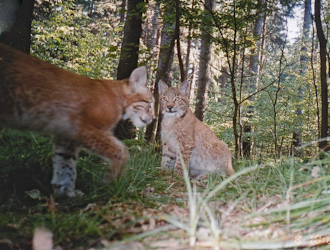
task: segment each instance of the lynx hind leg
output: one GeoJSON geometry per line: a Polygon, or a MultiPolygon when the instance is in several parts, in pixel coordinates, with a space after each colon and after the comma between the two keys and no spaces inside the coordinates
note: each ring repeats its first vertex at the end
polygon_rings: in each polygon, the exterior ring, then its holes
{"type": "Polygon", "coordinates": [[[58,138],[54,138],[53,143],[53,177],[52,182],[55,196],[65,196],[70,197],[79,196],[83,195],[81,191],[75,190],[76,172],[76,161],[78,156],[79,150],[79,145],[74,141],[67,139],[58,138]]]}
{"type": "Polygon", "coordinates": [[[94,128],[90,128],[80,132],[78,136],[81,143],[83,147],[96,154],[101,156],[110,163],[107,167],[107,171],[105,177],[105,181],[110,182],[119,177],[122,173],[124,169],[128,159],[129,153],[127,149],[124,144],[117,139],[114,135],[107,130],[98,130],[94,128]]]}
{"type": "Polygon", "coordinates": [[[183,176],[184,172],[184,166],[188,173],[189,175],[191,157],[192,153],[193,147],[194,146],[192,142],[185,142],[187,143],[177,144],[177,153],[176,157],[177,161],[176,162],[175,169],[176,173],[182,176],[183,176]]]}

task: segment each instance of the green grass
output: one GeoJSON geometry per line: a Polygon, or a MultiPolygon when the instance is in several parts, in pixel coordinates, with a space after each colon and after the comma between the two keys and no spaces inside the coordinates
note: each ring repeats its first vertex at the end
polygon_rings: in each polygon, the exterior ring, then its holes
{"type": "Polygon", "coordinates": [[[23,134],[10,131],[10,136],[1,130],[0,143],[3,150],[1,154],[0,183],[0,249],[30,249],[34,228],[43,226],[53,232],[54,243],[65,249],[100,249],[121,244],[133,244],[139,241],[147,249],[299,249],[327,248],[330,240],[330,158],[327,154],[302,161],[298,158],[281,159],[275,162],[270,160],[259,164],[247,161],[235,162],[235,175],[226,179],[211,174],[207,180],[190,182],[188,178],[179,177],[172,173],[160,169],[160,157],[153,147],[139,141],[127,141],[131,156],[129,164],[123,177],[108,186],[102,182],[102,176],[105,166],[100,158],[81,151],[78,163],[77,188],[86,193],[83,197],[72,199],[52,199],[50,186],[51,172],[51,141],[41,135],[23,134]],[[318,176],[313,172],[319,167],[318,176]]]}

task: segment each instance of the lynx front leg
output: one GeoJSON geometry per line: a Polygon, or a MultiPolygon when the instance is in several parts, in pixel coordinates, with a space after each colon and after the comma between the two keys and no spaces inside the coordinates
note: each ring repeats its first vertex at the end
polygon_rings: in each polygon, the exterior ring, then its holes
{"type": "Polygon", "coordinates": [[[78,195],[82,195],[81,191],[75,190],[76,172],[76,161],[79,151],[79,147],[77,143],[73,141],[68,139],[54,138],[53,144],[53,149],[54,153],[53,158],[53,177],[52,182],[55,196],[62,196],[73,197],[78,195]]]}
{"type": "Polygon", "coordinates": [[[168,148],[166,143],[163,143],[162,154],[161,168],[164,170],[171,169],[173,169],[175,165],[177,159],[176,156],[176,152],[173,151],[168,148]]]}
{"type": "Polygon", "coordinates": [[[95,128],[87,129],[79,133],[79,141],[81,142],[82,146],[86,148],[92,152],[99,155],[103,157],[111,163],[108,167],[107,172],[105,177],[107,181],[112,181],[116,178],[122,173],[127,162],[128,156],[129,158],[129,153],[126,147],[116,138],[109,131],[99,130],[95,128]]]}

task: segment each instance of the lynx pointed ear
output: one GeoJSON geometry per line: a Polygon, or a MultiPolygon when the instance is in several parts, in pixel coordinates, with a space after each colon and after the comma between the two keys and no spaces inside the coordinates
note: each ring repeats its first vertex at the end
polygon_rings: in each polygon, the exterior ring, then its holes
{"type": "Polygon", "coordinates": [[[163,80],[159,80],[158,85],[159,94],[161,95],[165,92],[168,87],[164,81],[163,80]]]}
{"type": "Polygon", "coordinates": [[[134,92],[140,92],[138,91],[140,88],[144,88],[147,82],[147,70],[145,66],[144,66],[134,69],[129,78],[129,83],[132,88],[134,92]]]}
{"type": "Polygon", "coordinates": [[[182,82],[179,88],[181,93],[186,96],[188,97],[189,96],[190,86],[189,82],[186,80],[182,82]]]}

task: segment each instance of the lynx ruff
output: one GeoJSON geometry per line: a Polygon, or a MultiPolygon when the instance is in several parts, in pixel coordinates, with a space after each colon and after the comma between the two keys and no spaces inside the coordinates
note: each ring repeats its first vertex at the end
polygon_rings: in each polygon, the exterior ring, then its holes
{"type": "Polygon", "coordinates": [[[81,146],[111,162],[107,169],[105,179],[110,181],[122,172],[127,161],[128,155],[128,149],[113,135],[113,130],[120,119],[130,119],[136,127],[143,126],[150,123],[154,117],[154,99],[152,94],[146,86],[147,76],[145,67],[141,67],[134,70],[128,79],[119,81],[113,80],[96,80],[70,72],[18,51],[0,43],[0,126],[9,128],[47,133],[53,135],[53,174],[52,183],[55,195],[72,197],[83,193],[75,189],[76,171],[76,160],[81,146]]]}
{"type": "Polygon", "coordinates": [[[159,84],[160,104],[160,108],[162,116],[161,129],[162,153],[162,162],[161,164],[163,169],[174,169],[182,175],[182,167],[179,155],[179,151],[181,152],[185,165],[189,167],[189,172],[191,177],[196,177],[213,172],[218,173],[223,176],[233,175],[234,171],[232,165],[232,157],[227,145],[223,141],[219,140],[210,128],[196,118],[189,108],[188,96],[189,90],[189,83],[186,81],[181,84],[179,88],[168,88],[164,82],[160,80],[159,84]]]}

